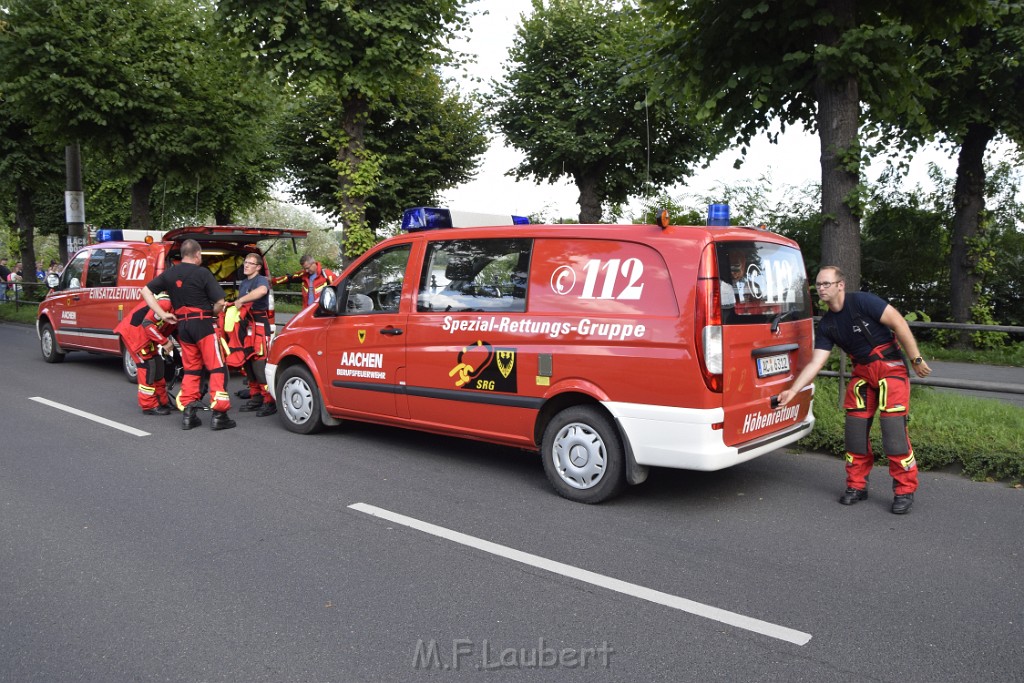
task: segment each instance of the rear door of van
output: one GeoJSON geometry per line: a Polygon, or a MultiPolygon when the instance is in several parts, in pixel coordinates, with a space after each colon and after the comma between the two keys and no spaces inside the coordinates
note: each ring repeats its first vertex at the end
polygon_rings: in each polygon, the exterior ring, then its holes
{"type": "Polygon", "coordinates": [[[811,390],[802,391],[797,401],[782,409],[773,408],[772,398],[791,385],[796,375],[810,360],[813,346],[812,311],[805,267],[799,249],[792,243],[753,238],[749,240],[717,241],[715,247],[720,275],[723,364],[724,441],[727,445],[739,447],[756,440],[760,446],[765,439],[788,432],[806,420],[811,407],[811,390]]]}

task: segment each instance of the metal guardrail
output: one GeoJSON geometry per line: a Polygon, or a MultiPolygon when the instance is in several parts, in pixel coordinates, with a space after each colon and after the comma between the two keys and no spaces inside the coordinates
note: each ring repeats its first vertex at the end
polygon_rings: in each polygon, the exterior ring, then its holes
{"type": "MultiPolygon", "coordinates": [[[[916,377],[911,371],[910,376],[911,384],[995,393],[1024,394],[1024,385],[1017,383],[1009,383],[974,380],[951,379],[930,377],[926,378],[916,377]]],[[[985,325],[969,323],[959,323],[908,321],[909,326],[913,328],[926,328],[989,332],[1000,332],[1024,335],[1024,326],[985,325]]],[[[847,355],[840,353],[840,371],[822,371],[818,375],[839,378],[841,386],[846,384],[846,378],[850,375],[846,371],[847,355]]],[[[839,404],[841,409],[845,392],[839,390],[839,404]]]]}
{"type": "Polygon", "coordinates": [[[45,297],[46,293],[50,291],[50,287],[44,283],[32,282],[19,282],[17,283],[6,283],[6,289],[4,293],[5,299],[0,299],[0,303],[13,303],[16,310],[23,306],[38,306],[45,297]],[[26,298],[26,294],[32,290],[37,298],[26,298]]]}

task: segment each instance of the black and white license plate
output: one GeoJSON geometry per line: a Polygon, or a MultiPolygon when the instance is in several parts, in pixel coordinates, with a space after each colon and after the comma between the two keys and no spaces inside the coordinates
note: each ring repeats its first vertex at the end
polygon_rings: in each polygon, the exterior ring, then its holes
{"type": "Polygon", "coordinates": [[[767,356],[757,358],[757,373],[759,378],[762,378],[774,375],[786,373],[790,370],[789,358],[788,354],[780,354],[778,355],[767,356]]]}

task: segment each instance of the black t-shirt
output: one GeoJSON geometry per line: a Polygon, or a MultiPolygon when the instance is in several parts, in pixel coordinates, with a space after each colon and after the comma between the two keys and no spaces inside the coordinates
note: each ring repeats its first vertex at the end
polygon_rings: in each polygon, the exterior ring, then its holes
{"type": "Polygon", "coordinates": [[[0,264],[0,278],[4,282],[6,282],[7,278],[11,273],[10,269],[6,266],[0,264]]]}
{"type": "Polygon", "coordinates": [[[186,307],[195,308],[212,312],[214,303],[225,298],[225,293],[210,270],[202,266],[184,262],[170,267],[145,285],[154,294],[164,291],[168,294],[174,311],[186,307]]]}
{"type": "Polygon", "coordinates": [[[855,358],[868,358],[873,348],[891,342],[894,338],[892,331],[881,322],[880,318],[888,305],[886,301],[876,295],[866,292],[848,292],[845,296],[843,309],[838,312],[827,311],[819,322],[815,342],[815,348],[830,351],[835,345],[855,358]]]}

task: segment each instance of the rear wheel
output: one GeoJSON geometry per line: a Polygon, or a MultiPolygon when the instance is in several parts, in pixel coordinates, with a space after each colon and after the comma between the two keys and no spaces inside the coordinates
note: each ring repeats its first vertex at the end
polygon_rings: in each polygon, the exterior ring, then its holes
{"type": "Polygon", "coordinates": [[[130,351],[122,345],[122,370],[128,382],[135,384],[138,380],[138,369],[134,358],[130,351]]]}
{"type": "Polygon", "coordinates": [[[324,424],[321,418],[322,400],[317,386],[307,368],[301,365],[294,365],[284,371],[278,383],[280,388],[277,399],[280,418],[285,427],[290,431],[302,434],[310,434],[318,432],[323,428],[324,424]]]}
{"type": "Polygon", "coordinates": [[[48,321],[42,325],[40,335],[41,352],[44,359],[47,363],[57,363],[62,362],[65,358],[65,354],[59,351],[59,347],[57,343],[52,325],[48,321]]]}
{"type": "Polygon", "coordinates": [[[611,419],[599,409],[587,406],[574,406],[557,413],[545,429],[541,452],[546,475],[557,492],[568,499],[589,504],[599,503],[617,494],[625,485],[624,451],[619,433],[611,419]]]}

